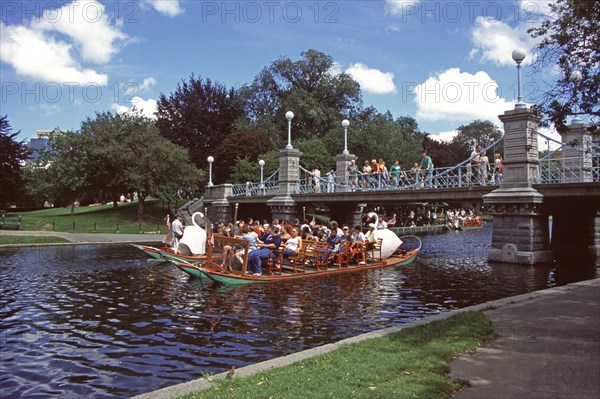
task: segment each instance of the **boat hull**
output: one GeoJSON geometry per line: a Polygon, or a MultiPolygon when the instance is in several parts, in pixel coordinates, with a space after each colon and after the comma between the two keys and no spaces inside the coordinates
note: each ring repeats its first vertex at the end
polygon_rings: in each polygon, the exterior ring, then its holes
{"type": "Polygon", "coordinates": [[[205,261],[208,257],[205,255],[194,255],[190,256],[178,254],[176,254],[170,249],[157,248],[149,246],[145,246],[133,244],[131,245],[141,250],[149,256],[154,259],[159,260],[173,260],[187,262],[198,262],[205,261]]]}
{"type": "Polygon", "coordinates": [[[205,276],[214,281],[223,284],[231,284],[242,285],[256,283],[261,283],[282,281],[334,275],[359,272],[367,270],[389,267],[405,266],[413,262],[419,253],[419,249],[408,251],[402,255],[395,255],[385,260],[378,262],[368,263],[365,265],[350,265],[342,267],[332,266],[325,270],[315,271],[307,271],[302,273],[284,272],[280,275],[279,274],[258,276],[231,274],[217,267],[213,267],[209,264],[200,265],[183,262],[173,262],[183,271],[193,277],[205,276]]]}

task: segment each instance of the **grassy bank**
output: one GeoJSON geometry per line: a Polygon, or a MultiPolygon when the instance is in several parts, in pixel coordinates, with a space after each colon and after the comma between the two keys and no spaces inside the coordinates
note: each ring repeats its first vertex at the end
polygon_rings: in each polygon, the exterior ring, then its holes
{"type": "Polygon", "coordinates": [[[69,241],[65,239],[60,237],[50,236],[33,236],[35,237],[27,236],[17,236],[5,235],[0,233],[0,245],[30,244],[47,244],[64,243],[68,243],[69,241]]]}
{"type": "Polygon", "coordinates": [[[211,389],[183,396],[178,399],[221,398],[428,398],[451,398],[454,393],[465,385],[458,381],[452,381],[448,376],[448,362],[465,352],[475,349],[480,343],[492,339],[494,335],[491,321],[479,312],[469,312],[456,315],[448,319],[406,329],[394,334],[349,345],[329,353],[280,368],[261,373],[251,377],[217,380],[211,389]]]}
{"type": "Polygon", "coordinates": [[[22,218],[21,230],[30,231],[53,231],[68,232],[91,233],[95,232],[102,233],[132,233],[165,231],[165,223],[164,219],[166,212],[159,201],[146,201],[144,209],[144,223],[139,223],[137,219],[137,202],[121,204],[116,208],[111,205],[76,207],[72,216],[70,207],[60,208],[54,208],[21,213],[22,218]]]}

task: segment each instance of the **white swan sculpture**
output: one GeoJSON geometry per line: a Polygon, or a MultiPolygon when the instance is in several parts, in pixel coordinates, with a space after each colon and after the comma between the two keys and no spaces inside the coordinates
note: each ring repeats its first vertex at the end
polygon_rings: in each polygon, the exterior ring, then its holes
{"type": "Polygon", "coordinates": [[[189,251],[191,255],[204,255],[206,251],[207,232],[197,224],[195,219],[198,215],[202,218],[204,218],[204,214],[200,212],[195,212],[191,217],[193,225],[185,227],[183,237],[179,241],[178,252],[183,253],[189,251]]]}
{"type": "MultiPolygon", "coordinates": [[[[383,259],[389,258],[397,249],[402,243],[399,237],[392,231],[386,228],[384,229],[377,229],[377,238],[383,239],[382,246],[381,255],[383,259]]],[[[368,217],[368,223],[373,223],[377,226],[378,220],[378,216],[375,212],[371,212],[367,215],[368,217]]]]}

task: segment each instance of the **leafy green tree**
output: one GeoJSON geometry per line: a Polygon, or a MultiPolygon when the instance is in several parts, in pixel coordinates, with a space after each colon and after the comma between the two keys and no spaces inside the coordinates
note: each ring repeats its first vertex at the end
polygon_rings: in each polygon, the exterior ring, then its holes
{"type": "Polygon", "coordinates": [[[332,70],[334,63],[333,58],[317,50],[309,50],[301,53],[301,59],[296,61],[283,57],[275,61],[257,75],[252,84],[243,88],[242,93],[245,100],[245,109],[247,117],[252,121],[264,127],[273,134],[272,138],[277,148],[281,148],[287,141],[287,122],[285,115],[287,111],[294,111],[293,128],[292,132],[294,141],[301,138],[321,137],[335,126],[343,119],[342,115],[348,115],[361,106],[361,93],[359,84],[346,73],[334,74],[332,70]]]}
{"type": "Polygon", "coordinates": [[[489,121],[476,120],[467,125],[462,125],[457,128],[458,132],[457,136],[455,136],[451,143],[456,146],[456,150],[463,154],[459,157],[463,160],[468,158],[472,150],[476,145],[480,145],[484,148],[495,141],[501,138],[503,134],[501,130],[495,125],[489,121]]]}
{"type": "Polygon", "coordinates": [[[55,198],[53,202],[71,205],[71,214],[74,214],[74,202],[82,197],[86,190],[90,187],[89,178],[89,173],[91,169],[89,156],[89,147],[78,133],[69,131],[65,132],[59,132],[57,131],[51,134],[49,142],[49,150],[42,153],[37,164],[37,168],[47,169],[46,172],[40,170],[37,174],[38,179],[41,177],[46,177],[52,188],[55,198]]]}
{"type": "Polygon", "coordinates": [[[48,169],[39,165],[39,161],[35,163],[26,165],[23,169],[23,175],[24,187],[26,194],[27,200],[38,206],[42,204],[46,201],[56,202],[60,195],[56,190],[50,179],[50,173],[48,169]]]}
{"type": "Polygon", "coordinates": [[[427,150],[429,155],[432,159],[436,168],[455,166],[465,160],[468,155],[466,156],[464,152],[464,149],[460,144],[452,142],[447,143],[445,142],[440,142],[431,138],[429,134],[426,132],[423,142],[423,148],[427,150]]]}
{"type": "Polygon", "coordinates": [[[224,85],[212,82],[209,78],[205,80],[196,77],[192,74],[189,79],[178,84],[176,90],[168,96],[161,94],[158,101],[157,120],[156,124],[162,135],[176,144],[188,148],[192,161],[200,168],[206,168],[208,155],[215,149],[222,140],[232,132],[237,119],[243,116],[243,105],[234,89],[227,89],[224,85]]]}
{"type": "MultiPolygon", "coordinates": [[[[419,131],[417,122],[411,117],[400,117],[395,120],[389,111],[385,113],[381,113],[372,107],[368,107],[351,117],[348,129],[348,152],[357,155],[359,166],[366,160],[377,159],[384,159],[389,166],[395,159],[399,160],[403,168],[410,166],[414,161],[419,159],[423,137],[419,131]]],[[[330,153],[337,154],[341,153],[343,149],[343,129],[341,125],[328,133],[324,140],[330,153]]]]}
{"type": "Polygon", "coordinates": [[[16,139],[21,131],[13,132],[7,116],[0,116],[0,188],[0,207],[3,207],[10,203],[17,202],[22,197],[23,191],[22,166],[29,156],[29,152],[25,143],[16,139]]]}
{"type": "Polygon", "coordinates": [[[86,146],[88,167],[88,183],[96,189],[106,189],[111,191],[115,205],[120,193],[136,191],[138,195],[138,218],[143,221],[145,200],[149,196],[155,196],[167,200],[173,200],[178,189],[197,186],[202,176],[190,159],[186,149],[173,143],[161,136],[153,121],[137,113],[117,114],[107,113],[97,113],[94,119],[89,118],[82,123],[80,136],[86,146]]]}
{"type": "Polygon", "coordinates": [[[227,182],[238,159],[246,159],[247,161],[256,163],[259,159],[260,154],[264,154],[274,149],[273,144],[266,134],[245,130],[235,132],[224,138],[220,145],[217,146],[212,153],[214,157],[213,172],[213,181],[217,184],[227,182]]]}
{"type": "Polygon", "coordinates": [[[536,71],[548,66],[558,66],[560,73],[557,79],[541,97],[538,102],[538,106],[548,121],[554,124],[559,132],[565,132],[566,119],[570,115],[580,114],[591,116],[592,130],[597,131],[600,126],[600,51],[600,31],[598,27],[600,20],[600,2],[588,0],[557,0],[549,3],[551,14],[539,26],[529,29],[530,36],[542,39],[536,47],[536,59],[533,66],[536,71]],[[579,73],[581,77],[579,81],[572,79],[573,72],[579,73]]]}

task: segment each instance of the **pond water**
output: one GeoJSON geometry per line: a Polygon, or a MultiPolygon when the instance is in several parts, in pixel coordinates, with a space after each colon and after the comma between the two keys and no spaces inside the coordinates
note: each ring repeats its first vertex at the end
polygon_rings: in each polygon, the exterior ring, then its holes
{"type": "Polygon", "coordinates": [[[504,264],[490,264],[486,261],[491,235],[490,225],[478,231],[452,232],[422,236],[423,248],[417,260],[409,266],[280,283],[258,284],[232,288],[201,280],[193,280],[172,265],[148,260],[143,253],[127,245],[38,247],[0,250],[0,398],[124,398],[226,370],[233,364],[239,367],[299,351],[373,330],[416,320],[429,315],[509,296],[596,277],[599,269],[591,261],[583,264],[575,262],[532,267],[504,264]]]}

